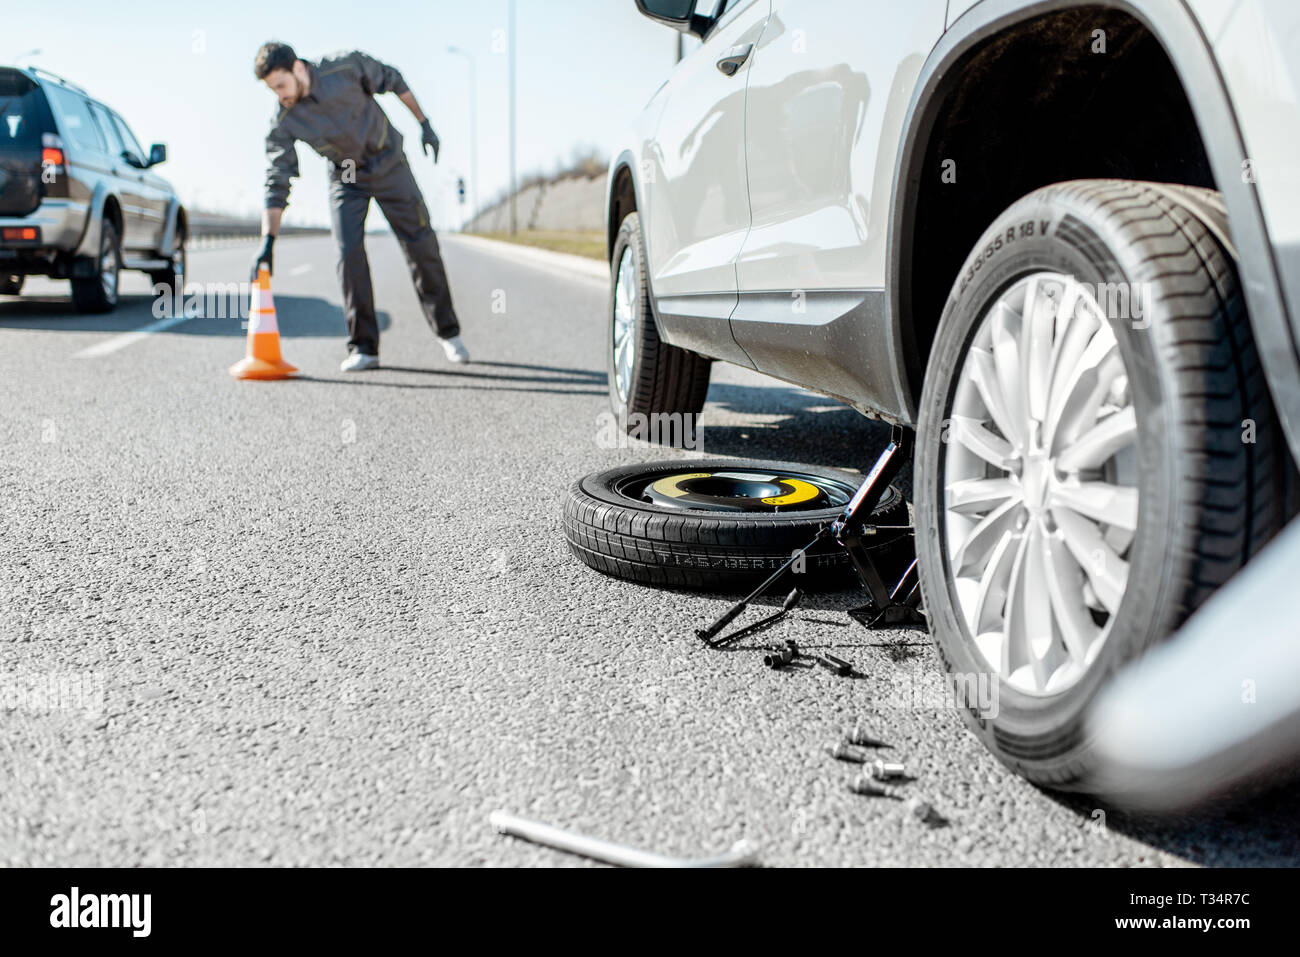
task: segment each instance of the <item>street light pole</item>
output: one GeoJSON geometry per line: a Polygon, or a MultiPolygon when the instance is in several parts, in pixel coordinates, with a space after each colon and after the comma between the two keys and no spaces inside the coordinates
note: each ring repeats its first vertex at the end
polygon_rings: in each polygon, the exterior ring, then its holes
{"type": "Polygon", "coordinates": [[[477,64],[472,54],[453,46],[448,48],[449,53],[460,55],[465,57],[469,65],[470,87],[471,152],[471,208],[470,223],[478,215],[478,190],[479,170],[478,166],[477,99],[477,64]]]}
{"type": "Polygon", "coordinates": [[[510,142],[510,235],[515,236],[518,230],[517,207],[517,167],[516,116],[516,0],[509,0],[509,102],[510,124],[509,136],[510,142]]]}

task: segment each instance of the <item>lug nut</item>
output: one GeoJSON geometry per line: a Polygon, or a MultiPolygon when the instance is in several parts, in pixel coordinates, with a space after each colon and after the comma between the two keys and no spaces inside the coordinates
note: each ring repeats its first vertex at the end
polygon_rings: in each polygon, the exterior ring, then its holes
{"type": "Polygon", "coordinates": [[[900,763],[886,762],[879,758],[866,766],[875,779],[883,781],[904,776],[906,772],[905,764],[900,763]]]}
{"type": "Polygon", "coordinates": [[[853,668],[851,664],[833,655],[827,654],[816,656],[816,660],[827,670],[838,676],[845,677],[853,674],[853,668]]]}
{"type": "Polygon", "coordinates": [[[796,651],[786,645],[785,647],[775,647],[767,654],[763,658],[764,665],[773,669],[778,669],[792,662],[795,656],[796,651]]]}
{"type": "Polygon", "coordinates": [[[907,808],[909,812],[915,819],[924,823],[928,823],[931,819],[934,813],[932,805],[922,799],[913,797],[908,803],[907,808]]]}
{"type": "Polygon", "coordinates": [[[858,775],[850,784],[849,789],[854,793],[869,796],[887,796],[887,791],[873,780],[869,775],[865,774],[858,775]]]}
{"type": "Polygon", "coordinates": [[[865,762],[865,757],[845,742],[839,742],[835,744],[827,746],[826,751],[833,758],[837,760],[847,761],[861,764],[865,762]]]}
{"type": "Polygon", "coordinates": [[[870,734],[863,724],[860,722],[845,730],[845,739],[849,744],[865,747],[881,747],[884,743],[870,734]]]}

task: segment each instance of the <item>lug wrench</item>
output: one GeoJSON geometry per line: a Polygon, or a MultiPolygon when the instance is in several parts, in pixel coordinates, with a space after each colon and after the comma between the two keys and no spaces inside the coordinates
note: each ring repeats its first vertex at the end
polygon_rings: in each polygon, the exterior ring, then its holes
{"type": "Polygon", "coordinates": [[[762,594],[826,535],[831,529],[823,527],[808,545],[796,552],[783,564],[749,594],[738,602],[706,628],[696,630],[697,637],[713,647],[725,642],[714,642],[715,636],[746,609],[749,603],[762,594]]]}
{"type": "MultiPolygon", "coordinates": [[[[758,632],[770,627],[796,607],[804,596],[800,589],[795,588],[788,595],[780,608],[774,613],[750,625],[744,627],[724,637],[705,641],[711,648],[722,648],[735,642],[741,638],[758,632]]],[[[703,637],[703,631],[696,633],[703,637]]]]}
{"type": "Polygon", "coordinates": [[[578,834],[498,810],[490,814],[489,821],[498,832],[515,836],[531,842],[619,866],[641,868],[734,868],[757,865],[756,851],[748,841],[741,840],[725,853],[711,857],[695,859],[674,858],[578,834]]]}

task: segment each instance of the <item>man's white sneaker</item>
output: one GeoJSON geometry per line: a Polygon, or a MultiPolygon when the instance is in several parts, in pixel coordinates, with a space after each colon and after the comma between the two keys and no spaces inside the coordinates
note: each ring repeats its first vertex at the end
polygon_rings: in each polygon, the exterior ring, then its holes
{"type": "Polygon", "coordinates": [[[378,356],[353,351],[341,364],[340,369],[344,372],[357,372],[375,369],[379,367],[379,360],[378,356]]]}
{"type": "Polygon", "coordinates": [[[443,348],[448,361],[458,364],[467,364],[470,360],[469,354],[459,335],[448,338],[440,338],[439,340],[443,348]]]}

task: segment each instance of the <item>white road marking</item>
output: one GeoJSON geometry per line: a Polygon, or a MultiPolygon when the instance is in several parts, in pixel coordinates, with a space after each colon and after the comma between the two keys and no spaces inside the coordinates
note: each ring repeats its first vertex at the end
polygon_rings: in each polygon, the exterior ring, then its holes
{"type": "Polygon", "coordinates": [[[160,320],[135,330],[121,334],[81,350],[75,354],[73,358],[93,358],[111,354],[153,334],[167,330],[192,318],[183,315],[160,320]]]}
{"type": "Polygon", "coordinates": [[[306,263],[297,266],[290,270],[289,275],[292,276],[298,276],[303,275],[312,271],[313,267],[311,263],[306,263]]]}

